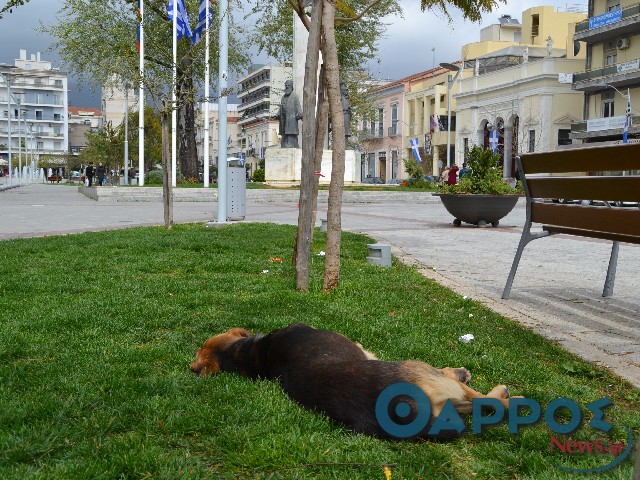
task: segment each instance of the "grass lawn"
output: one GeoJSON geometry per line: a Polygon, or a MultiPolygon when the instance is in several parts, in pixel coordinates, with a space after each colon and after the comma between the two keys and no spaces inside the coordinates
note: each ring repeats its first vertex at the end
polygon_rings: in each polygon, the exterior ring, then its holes
{"type": "Polygon", "coordinates": [[[556,465],[593,469],[615,460],[612,455],[550,453],[550,431],[544,422],[523,428],[519,435],[510,435],[505,424],[487,429],[483,436],[468,434],[450,443],[386,441],[355,434],[293,403],[275,383],[250,380],[229,374],[197,379],[187,368],[204,339],[238,325],[262,333],[297,322],[340,331],[386,360],[420,359],[438,366],[466,366],[473,374],[471,386],[483,392],[500,383],[509,384],[512,393],[537,400],[544,408],[558,396],[576,400],[589,420],[586,404],[607,396],[614,402],[606,417],[615,427],[607,434],[585,426],[566,438],[627,444],[626,425],[637,439],[640,432],[640,394],[626,382],[569,354],[543,338],[421,276],[414,269],[398,264],[385,268],[365,264],[367,237],[344,233],[341,287],[329,295],[321,293],[323,258],[314,254],[324,249],[324,233],[317,232],[312,258],[313,280],[311,293],[296,293],[291,257],[294,227],[265,224],[236,224],[208,229],[199,225],[176,226],[172,232],[156,227],[0,242],[0,293],[0,479],[143,479],[258,478],[385,479],[382,464],[393,464],[392,479],[530,479],[595,478],[630,479],[632,460],[597,475],[568,474],[556,465]],[[464,345],[458,336],[473,332],[475,340],[464,345]]]}

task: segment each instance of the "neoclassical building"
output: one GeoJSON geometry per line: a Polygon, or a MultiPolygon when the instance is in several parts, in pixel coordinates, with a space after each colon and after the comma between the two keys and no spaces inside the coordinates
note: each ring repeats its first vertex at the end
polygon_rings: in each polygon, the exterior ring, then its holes
{"type": "Polygon", "coordinates": [[[464,70],[460,76],[454,96],[456,100],[456,117],[455,162],[462,165],[469,148],[475,145],[496,148],[500,154],[505,177],[515,176],[514,158],[518,153],[554,150],[571,143],[570,137],[572,125],[583,118],[583,93],[572,89],[573,74],[584,69],[585,49],[581,42],[574,42],[575,24],[586,19],[586,13],[558,12],[552,7],[534,7],[523,12],[521,29],[516,41],[510,42],[485,41],[463,46],[464,70]],[[483,46],[488,51],[482,53],[483,46]]]}

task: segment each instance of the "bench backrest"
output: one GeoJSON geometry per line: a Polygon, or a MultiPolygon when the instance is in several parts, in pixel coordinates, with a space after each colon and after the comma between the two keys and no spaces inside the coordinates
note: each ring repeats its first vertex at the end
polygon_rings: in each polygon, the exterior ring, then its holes
{"type": "Polygon", "coordinates": [[[516,160],[527,198],[528,220],[547,225],[586,230],[601,238],[610,238],[606,233],[625,235],[640,238],[640,208],[614,207],[612,202],[640,202],[640,175],[628,173],[640,171],[640,144],[622,144],[610,146],[593,147],[526,154],[519,156],[516,160]],[[563,199],[601,201],[610,202],[611,207],[598,205],[566,205],[548,202],[553,199],[563,199]],[[601,236],[594,232],[602,232],[601,236]]]}

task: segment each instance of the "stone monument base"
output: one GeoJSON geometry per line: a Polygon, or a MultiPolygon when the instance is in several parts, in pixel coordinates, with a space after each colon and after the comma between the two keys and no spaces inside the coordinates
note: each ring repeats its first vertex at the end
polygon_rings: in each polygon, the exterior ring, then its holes
{"type": "MultiPolygon", "coordinates": [[[[270,184],[299,184],[301,179],[301,165],[302,149],[286,148],[271,148],[266,148],[265,155],[265,181],[270,184]]],[[[345,165],[344,184],[356,184],[361,182],[360,173],[360,162],[357,160],[355,150],[347,150],[345,153],[345,165]]],[[[330,183],[332,167],[332,150],[323,150],[321,170],[320,184],[326,185],[330,183]]]]}

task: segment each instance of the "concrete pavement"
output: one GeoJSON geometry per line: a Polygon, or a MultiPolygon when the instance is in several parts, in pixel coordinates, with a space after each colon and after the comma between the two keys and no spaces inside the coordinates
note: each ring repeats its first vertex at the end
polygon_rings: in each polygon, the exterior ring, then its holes
{"type": "MultiPolygon", "coordinates": [[[[512,212],[501,221],[499,228],[454,227],[450,216],[437,198],[424,193],[384,192],[346,192],[343,207],[343,229],[367,234],[380,242],[391,244],[393,253],[404,262],[416,265],[420,272],[461,294],[470,296],[496,311],[529,327],[584,358],[607,367],[640,388],[640,245],[621,244],[614,294],[610,299],[601,297],[611,246],[609,242],[563,236],[557,236],[531,242],[526,248],[514,282],[510,300],[500,299],[520,236],[525,217],[524,203],[520,202],[512,212]]],[[[0,192],[0,239],[6,239],[163,224],[162,202],[153,198],[140,201],[122,197],[130,188],[108,188],[100,191],[96,201],[80,193],[77,188],[60,185],[36,184],[0,192]]],[[[253,221],[297,224],[297,192],[285,190],[247,190],[247,222],[253,221]]],[[[174,203],[175,223],[212,221],[217,219],[217,204],[214,200],[215,191],[201,191],[192,196],[186,195],[174,203]]],[[[322,193],[318,209],[318,220],[326,213],[326,193],[322,193]]]]}

